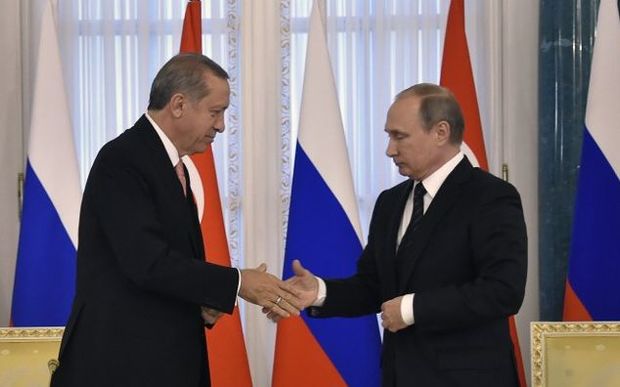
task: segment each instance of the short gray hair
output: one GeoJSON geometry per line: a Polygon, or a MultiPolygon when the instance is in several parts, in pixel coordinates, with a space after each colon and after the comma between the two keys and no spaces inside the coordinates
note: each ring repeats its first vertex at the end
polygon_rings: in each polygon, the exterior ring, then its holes
{"type": "Polygon", "coordinates": [[[227,80],[229,77],[226,71],[218,64],[204,55],[191,53],[182,53],[174,56],[160,69],[152,83],[150,94],[148,110],[161,110],[170,100],[175,93],[181,93],[186,94],[192,101],[198,101],[210,93],[209,87],[204,80],[204,76],[205,72],[209,72],[219,78],[227,80]]]}
{"type": "Polygon", "coordinates": [[[464,128],[464,120],[462,111],[454,95],[449,89],[435,84],[427,83],[421,83],[410,87],[400,92],[395,99],[397,101],[404,98],[415,96],[420,98],[420,103],[419,112],[422,125],[425,130],[429,130],[437,123],[441,121],[446,121],[450,126],[450,142],[454,144],[461,144],[463,138],[464,128]]]}

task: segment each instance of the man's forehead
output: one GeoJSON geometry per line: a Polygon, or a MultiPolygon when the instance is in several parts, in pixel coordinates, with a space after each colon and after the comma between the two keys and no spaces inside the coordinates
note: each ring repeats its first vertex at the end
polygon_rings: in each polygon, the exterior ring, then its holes
{"type": "Polygon", "coordinates": [[[230,96],[230,88],[228,80],[212,75],[208,78],[206,78],[207,86],[209,90],[207,97],[211,97],[211,101],[216,100],[219,104],[228,105],[230,96]]]}
{"type": "Polygon", "coordinates": [[[409,97],[404,97],[394,102],[391,106],[388,112],[386,119],[386,125],[391,122],[400,122],[412,120],[416,116],[418,108],[419,102],[417,99],[413,99],[409,97]]]}
{"type": "Polygon", "coordinates": [[[395,100],[391,107],[396,110],[405,109],[409,110],[417,107],[420,103],[420,97],[416,95],[405,95],[395,100]]]}
{"type": "Polygon", "coordinates": [[[213,71],[205,71],[203,76],[205,81],[206,81],[209,86],[220,85],[218,86],[223,86],[225,85],[228,89],[229,87],[229,82],[227,79],[220,77],[212,72],[213,71]]]}

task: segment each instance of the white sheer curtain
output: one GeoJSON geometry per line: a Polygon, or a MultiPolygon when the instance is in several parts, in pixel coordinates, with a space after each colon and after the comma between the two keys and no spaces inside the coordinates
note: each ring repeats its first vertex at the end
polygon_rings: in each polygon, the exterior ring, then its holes
{"type": "MultiPolygon", "coordinates": [[[[365,233],[375,200],[381,191],[403,180],[385,154],[387,137],[383,130],[388,107],[398,92],[416,83],[423,82],[438,83],[445,26],[449,0],[376,1],[356,0],[327,0],[327,29],[332,65],[336,81],[347,140],[362,223],[365,233]]],[[[298,120],[308,27],[307,19],[312,5],[312,0],[291,0],[291,7],[291,122],[291,142],[295,142],[298,120]]]]}
{"type": "MultiPolygon", "coordinates": [[[[233,264],[249,268],[266,260],[272,273],[280,275],[294,147],[296,136],[311,0],[203,0],[203,51],[221,64],[231,74],[232,104],[227,115],[227,131],[215,143],[214,150],[233,264]]],[[[328,38],[364,232],[378,192],[403,180],[385,155],[386,137],[383,130],[386,112],[396,92],[418,82],[438,82],[446,18],[449,0],[327,0],[328,38]]],[[[159,67],[178,50],[186,0],[60,0],[59,16],[60,36],[83,181],[100,146],[130,126],[146,109],[151,81],[159,67]]],[[[488,145],[498,143],[502,112],[492,104],[501,87],[488,79],[500,79],[495,50],[502,37],[493,35],[501,21],[496,17],[502,1],[468,0],[466,4],[469,39],[483,122],[493,169],[493,156],[502,147],[488,145]]],[[[270,385],[275,325],[267,321],[255,307],[247,309],[245,324],[246,341],[255,386],[270,385]]]]}
{"type": "MultiPolygon", "coordinates": [[[[158,70],[169,58],[178,53],[186,2],[173,0],[65,0],[60,2],[58,16],[65,69],[65,75],[71,106],[82,181],[84,184],[96,154],[103,145],[130,127],[146,110],[152,80],[158,70]]],[[[232,236],[230,241],[233,263],[238,265],[240,242],[238,226],[240,214],[239,193],[238,121],[237,84],[238,57],[235,44],[230,45],[229,41],[235,42],[238,31],[236,20],[236,1],[226,0],[202,1],[203,39],[203,51],[230,72],[233,95],[227,121],[227,130],[213,146],[218,171],[219,185],[227,225],[232,236]]]]}

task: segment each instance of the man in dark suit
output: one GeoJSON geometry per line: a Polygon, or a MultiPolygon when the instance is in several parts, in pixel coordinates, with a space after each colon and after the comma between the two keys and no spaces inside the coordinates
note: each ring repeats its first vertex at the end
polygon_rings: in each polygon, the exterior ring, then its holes
{"type": "Polygon", "coordinates": [[[53,375],[52,386],[151,386],[210,386],[204,326],[214,324],[221,313],[231,313],[238,295],[246,300],[267,308],[283,317],[299,313],[291,287],[265,271],[264,264],[256,269],[239,270],[205,262],[202,237],[187,172],[180,157],[203,151],[224,128],[224,112],[229,104],[228,75],[220,66],[205,56],[194,54],[179,54],[164,65],[153,82],[148,110],[131,128],[101,148],[91,170],[83,197],[80,218],[76,292],[72,312],[63,337],[59,358],[60,366],[53,375]]]}
{"type": "Polygon", "coordinates": [[[311,306],[309,313],[313,317],[354,316],[380,312],[384,329],[382,359],[383,386],[514,386],[518,384],[507,318],[518,311],[523,300],[527,267],[527,236],[519,194],[512,185],[472,166],[460,150],[464,128],[463,118],[459,105],[450,91],[437,85],[419,84],[401,92],[389,109],[385,129],[389,137],[387,154],[408,180],[381,193],[376,202],[369,230],[368,243],[359,259],[356,273],[349,278],[325,280],[316,277],[295,260],[293,264],[295,275],[288,281],[303,291],[303,306],[311,306]]]}

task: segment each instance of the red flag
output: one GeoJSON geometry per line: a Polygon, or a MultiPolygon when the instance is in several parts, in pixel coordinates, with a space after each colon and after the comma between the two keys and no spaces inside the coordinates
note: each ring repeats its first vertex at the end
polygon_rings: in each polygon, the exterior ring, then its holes
{"type": "MultiPolygon", "coordinates": [[[[213,386],[217,387],[230,386],[252,386],[251,378],[238,307],[236,306],[231,316],[225,315],[219,319],[215,327],[207,331],[208,349],[211,381],[213,386]]],[[[205,152],[191,156],[191,160],[196,168],[200,177],[200,182],[192,179],[192,188],[194,192],[204,192],[204,203],[208,203],[201,214],[201,227],[205,249],[208,253],[208,262],[226,266],[231,266],[229,251],[222,214],[213,154],[211,145],[205,152]],[[193,187],[202,184],[202,189],[193,187]]],[[[180,47],[180,52],[202,53],[201,4],[199,0],[190,0],[187,5],[180,47]]]]}
{"type": "MultiPolygon", "coordinates": [[[[441,74],[441,85],[446,87],[453,92],[463,111],[466,127],[464,134],[464,142],[463,151],[474,164],[478,164],[483,170],[488,170],[488,165],[476,94],[475,87],[465,31],[464,10],[464,0],[452,0],[449,11],[444,46],[441,74]]],[[[520,387],[527,387],[523,363],[514,316],[509,317],[510,333],[513,344],[520,387]]]]}

